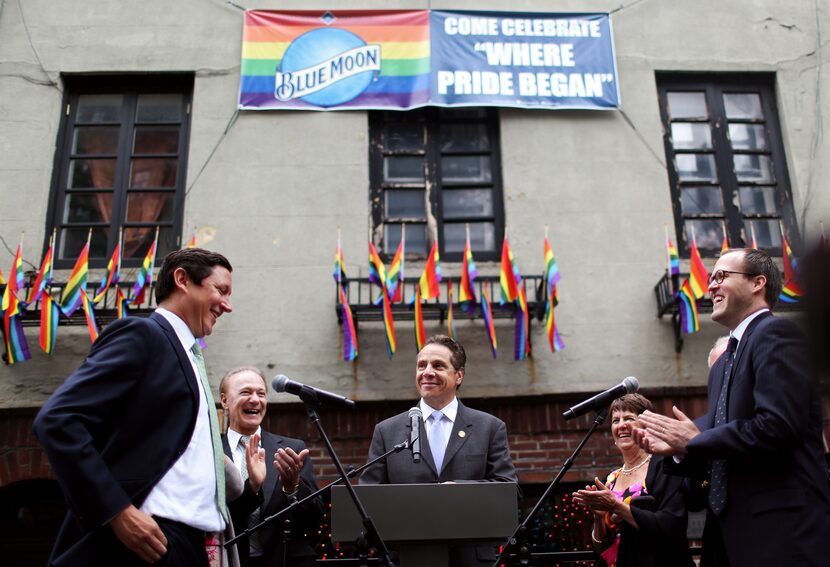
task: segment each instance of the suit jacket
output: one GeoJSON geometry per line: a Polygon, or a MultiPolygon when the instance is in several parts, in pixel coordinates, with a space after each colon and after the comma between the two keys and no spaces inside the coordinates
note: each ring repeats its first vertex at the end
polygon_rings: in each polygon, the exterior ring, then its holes
{"type": "Polygon", "coordinates": [[[794,322],[763,313],[750,323],[738,345],[729,386],[726,425],[714,427],[714,414],[722,382],[726,357],[722,356],[713,366],[709,376],[708,415],[697,423],[704,425],[700,434],[690,441],[682,467],[700,470],[712,459],[725,459],[727,464],[727,502],[719,520],[730,563],[733,567],[748,565],[826,565],[830,554],[830,488],[822,454],[822,416],[816,380],[809,371],[802,336],[794,322]]]}
{"type": "MultiPolygon", "coordinates": [[[[360,484],[393,484],[432,483],[449,481],[462,482],[519,482],[510,456],[505,423],[490,414],[469,408],[459,401],[457,414],[448,442],[441,473],[437,473],[423,422],[420,426],[421,461],[415,464],[410,453],[406,451],[395,453],[364,471],[360,480],[360,484]]],[[[411,426],[407,411],[376,424],[369,452],[369,461],[409,438],[411,426]]],[[[492,546],[481,545],[477,546],[461,545],[451,553],[450,564],[456,566],[492,565],[495,559],[492,546]]]]}
{"type": "MultiPolygon", "coordinates": [[[[236,500],[229,503],[229,509],[236,534],[242,533],[248,526],[248,517],[259,507],[259,519],[265,519],[290,505],[289,501],[282,490],[278,473],[273,465],[273,456],[279,448],[291,448],[298,453],[306,448],[304,442],[296,439],[280,436],[261,430],[261,443],[266,455],[266,478],[259,492],[254,493],[246,479],[242,495],[236,500]]],[[[292,522],[292,532],[287,551],[288,565],[315,565],[316,553],[305,534],[317,534],[323,513],[323,500],[319,496],[290,512],[288,517],[292,522]]],[[[283,522],[281,517],[260,529],[260,542],[267,565],[275,567],[284,565],[283,522]]],[[[318,490],[310,457],[306,457],[300,473],[300,485],[297,498],[301,499],[318,490]]],[[[245,567],[248,563],[250,550],[247,538],[241,538],[237,546],[241,566],[245,567]]],[[[227,436],[222,438],[225,454],[232,458],[232,450],[229,446],[227,436]]]]}
{"type": "Polygon", "coordinates": [[[199,406],[198,387],[191,363],[174,330],[160,314],[154,314],[147,318],[131,317],[114,322],[103,331],[82,364],[49,398],[34,420],[33,429],[41,443],[57,476],[70,509],[55,543],[49,565],[62,566],[109,564],[115,554],[132,553],[117,540],[107,522],[130,504],[140,507],[152,489],[186,449],[192,436],[199,406]]]}

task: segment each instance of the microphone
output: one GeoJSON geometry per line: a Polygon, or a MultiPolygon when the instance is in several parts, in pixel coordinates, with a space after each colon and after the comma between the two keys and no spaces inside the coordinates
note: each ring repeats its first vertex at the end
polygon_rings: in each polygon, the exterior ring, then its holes
{"type": "Polygon", "coordinates": [[[305,401],[315,401],[321,403],[333,405],[340,405],[351,409],[355,407],[355,402],[347,398],[333,393],[300,383],[289,380],[285,375],[277,375],[272,382],[273,389],[277,392],[284,392],[296,395],[305,401]]]}
{"type": "Polygon", "coordinates": [[[580,416],[593,410],[598,410],[607,407],[614,400],[626,394],[639,391],[639,383],[636,378],[631,376],[624,379],[621,383],[578,404],[572,407],[562,414],[566,421],[580,416]]]}
{"type": "Polygon", "coordinates": [[[419,463],[421,459],[420,440],[420,425],[422,418],[422,412],[418,407],[414,407],[409,410],[408,416],[409,414],[411,428],[409,444],[412,451],[413,463],[419,463]]]}

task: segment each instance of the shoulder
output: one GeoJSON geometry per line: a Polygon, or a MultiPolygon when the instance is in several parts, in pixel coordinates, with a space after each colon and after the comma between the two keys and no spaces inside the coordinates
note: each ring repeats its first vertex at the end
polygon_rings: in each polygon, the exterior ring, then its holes
{"type": "Polygon", "coordinates": [[[306,446],[304,441],[294,438],[281,435],[278,435],[262,429],[261,432],[262,441],[263,445],[275,445],[291,447],[298,452],[306,446]]]}
{"type": "Polygon", "coordinates": [[[396,415],[381,421],[376,425],[376,429],[387,429],[399,427],[407,424],[408,420],[408,411],[406,412],[402,412],[396,415]]]}
{"type": "Polygon", "coordinates": [[[483,423],[492,426],[500,426],[504,425],[504,421],[489,413],[471,408],[459,402],[458,417],[472,423],[483,423]]]}

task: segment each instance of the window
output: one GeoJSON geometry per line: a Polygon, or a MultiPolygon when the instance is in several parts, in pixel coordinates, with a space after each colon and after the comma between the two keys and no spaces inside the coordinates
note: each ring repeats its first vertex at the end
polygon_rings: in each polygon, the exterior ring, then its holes
{"type": "Polygon", "coordinates": [[[725,230],[731,247],[749,246],[754,236],[757,246],[775,255],[781,255],[781,224],[789,241],[798,241],[798,237],[774,94],[774,76],[758,74],[738,75],[694,75],[658,74],[657,79],[667,161],[678,240],[684,253],[689,254],[692,232],[702,255],[712,257],[720,252],[725,230]]]}
{"type": "Polygon", "coordinates": [[[466,229],[469,225],[471,245],[477,260],[497,260],[503,235],[503,211],[499,144],[498,115],[494,109],[458,109],[426,108],[407,112],[370,112],[371,149],[370,154],[370,174],[374,241],[387,259],[395,253],[405,226],[407,256],[426,257],[437,233],[441,258],[448,261],[460,261],[466,241],[466,229]]]}
{"type": "Polygon", "coordinates": [[[56,228],[56,267],[71,267],[90,235],[90,267],[104,267],[119,237],[119,230],[123,230],[123,266],[137,266],[147,251],[159,227],[158,258],[179,247],[180,241],[189,127],[189,113],[193,81],[192,76],[166,75],[133,77],[113,76],[65,76],[65,108],[58,140],[47,236],[56,228]]]}

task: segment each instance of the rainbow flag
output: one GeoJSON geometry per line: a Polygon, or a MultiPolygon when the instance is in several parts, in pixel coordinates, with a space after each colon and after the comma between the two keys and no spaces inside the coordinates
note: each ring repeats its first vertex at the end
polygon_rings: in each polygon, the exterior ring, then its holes
{"type": "Polygon", "coordinates": [[[239,103],[240,109],[274,109],[317,110],[333,107],[363,109],[404,109],[427,105],[429,100],[430,80],[430,19],[428,10],[367,12],[331,10],[280,12],[264,10],[247,10],[244,17],[239,103]],[[317,73],[309,75],[302,81],[300,70],[325,63],[329,59],[335,63],[325,66],[328,87],[317,84],[317,73]],[[365,71],[343,73],[343,66],[335,64],[337,57],[354,61],[365,71]]]}
{"type": "Polygon", "coordinates": [[[729,245],[728,238],[725,226],[722,226],[723,236],[722,246],[721,249],[720,253],[721,257],[729,248],[729,245]]]}
{"type": "Polygon", "coordinates": [[[519,289],[519,295],[516,301],[516,320],[515,337],[514,360],[524,360],[530,353],[529,321],[530,319],[526,299],[526,294],[523,287],[519,289]]]}
{"type": "Polygon", "coordinates": [[[26,304],[31,305],[40,299],[46,287],[51,283],[53,275],[53,260],[54,242],[50,240],[50,244],[45,254],[43,259],[35,281],[29,293],[26,304]]]}
{"type": "Polygon", "coordinates": [[[81,290],[81,300],[91,340],[94,344],[98,337],[98,329],[94,313],[94,308],[92,303],[84,290],[81,290]]]}
{"type": "Polygon", "coordinates": [[[707,293],[709,274],[703,262],[693,236],[691,245],[690,270],[689,283],[696,299],[700,299],[707,293]]]}
{"type": "Polygon", "coordinates": [[[477,269],[473,257],[470,244],[469,237],[468,237],[465,245],[459,291],[459,303],[463,311],[469,313],[475,311],[476,299],[474,287],[474,282],[477,276],[477,269]]]}
{"type": "Polygon", "coordinates": [[[17,296],[10,297],[10,305],[6,310],[4,316],[5,345],[6,349],[6,361],[9,365],[25,361],[31,359],[31,356],[23,329],[19,312],[17,296]]]}
{"type": "Polygon", "coordinates": [[[345,286],[347,283],[347,278],[344,267],[345,261],[342,253],[340,239],[338,239],[337,244],[335,258],[335,266],[332,275],[336,283],[340,284],[341,286],[345,286]]]}
{"type": "Polygon", "coordinates": [[[691,334],[699,331],[699,321],[695,298],[689,278],[686,278],[678,293],[680,313],[681,329],[684,334],[691,334]]]}
{"type": "Polygon", "coordinates": [[[792,251],[786,238],[782,230],[782,243],[784,271],[784,284],[781,292],[779,296],[779,300],[785,303],[796,303],[805,295],[805,291],[800,284],[798,279],[797,262],[793,255],[792,251]]]}
{"type": "Polygon", "coordinates": [[[128,303],[120,288],[116,286],[116,314],[118,319],[124,318],[128,316],[127,305],[128,303]]]}
{"type": "Polygon", "coordinates": [[[521,277],[508,243],[507,237],[505,236],[502,249],[500,277],[501,291],[500,305],[510,302],[516,301],[519,295],[518,287],[521,285],[521,277]]]}
{"type": "Polygon", "coordinates": [[[154,240],[147,252],[137,275],[135,283],[132,292],[132,296],[126,303],[138,305],[143,303],[145,299],[145,293],[146,289],[151,287],[152,283],[155,258],[158,239],[158,230],[157,228],[154,240]]]}
{"type": "Polygon", "coordinates": [[[89,240],[88,240],[81,252],[70,275],[59,302],[61,310],[66,317],[70,317],[82,304],[82,292],[86,292],[88,272],[89,240]]]}
{"type": "Polygon", "coordinates": [[[758,247],[755,235],[754,225],[751,221],[750,224],[750,229],[751,237],[750,248],[753,249],[758,249],[758,247]]]}
{"type": "Polygon", "coordinates": [[[561,278],[561,275],[547,237],[544,238],[544,250],[545,272],[548,294],[553,295],[553,291],[556,285],[561,278]]]}
{"type": "Polygon", "coordinates": [[[25,282],[22,264],[22,244],[19,244],[15,255],[10,273],[9,280],[4,291],[2,302],[2,311],[8,311],[13,302],[13,315],[19,313],[19,302],[17,299],[17,293],[24,288],[25,282]]]}
{"type": "Polygon", "coordinates": [[[104,298],[106,293],[110,286],[118,283],[120,279],[121,255],[121,244],[119,240],[108,263],[104,280],[98,290],[92,301],[96,304],[100,302],[104,298]]]}
{"type": "Polygon", "coordinates": [[[420,351],[423,347],[426,339],[426,335],[422,310],[420,291],[420,288],[416,288],[414,306],[414,317],[415,335],[417,351],[420,351]]]}
{"type": "Polygon", "coordinates": [[[482,286],[482,291],[481,308],[485,326],[490,344],[492,354],[494,359],[497,357],[497,340],[494,325],[489,297],[487,293],[486,286],[482,286]]]}
{"type": "Polygon", "coordinates": [[[377,285],[385,290],[387,277],[385,267],[373,243],[370,240],[369,269],[369,281],[377,285]]]}
{"type": "Polygon", "coordinates": [[[401,302],[403,298],[404,262],[405,248],[405,232],[403,232],[401,242],[400,242],[395,255],[387,273],[386,286],[392,302],[401,302]]]}
{"type": "Polygon", "coordinates": [[[196,233],[194,232],[189,240],[186,245],[187,250],[188,249],[195,248],[196,246],[196,233]]]}
{"type": "Polygon", "coordinates": [[[679,274],[679,256],[677,248],[669,237],[667,232],[666,238],[667,238],[666,246],[667,244],[667,270],[670,276],[674,276],[679,274]]]}
{"type": "Polygon", "coordinates": [[[348,300],[342,287],[338,287],[340,299],[340,306],[343,323],[343,361],[354,361],[358,356],[358,344],[355,325],[351,309],[348,303],[348,300]]]}
{"type": "Polygon", "coordinates": [[[545,320],[546,332],[552,353],[563,349],[565,346],[558,331],[558,329],[555,323],[554,308],[554,298],[549,296],[546,307],[545,320]]]}
{"type": "Polygon", "coordinates": [[[48,293],[42,295],[41,304],[40,333],[39,341],[40,347],[44,353],[51,354],[55,343],[60,310],[57,304],[48,293]]]}
{"type": "Polygon", "coordinates": [[[452,280],[447,280],[448,309],[447,314],[447,318],[448,334],[451,338],[455,338],[456,334],[454,321],[453,314],[453,293],[452,280]]]}
{"type": "Polygon", "coordinates": [[[426,300],[440,297],[440,291],[439,284],[442,280],[440,268],[440,261],[437,242],[434,242],[430,252],[423,272],[419,281],[420,294],[423,300],[426,300]]]}
{"type": "Polygon", "coordinates": [[[5,285],[6,283],[6,281],[4,277],[3,276],[2,269],[0,269],[0,285],[5,285]]]}
{"type": "Polygon", "coordinates": [[[383,317],[386,335],[388,356],[391,359],[396,350],[396,340],[390,298],[384,287],[382,290],[382,301],[383,317]]]}

